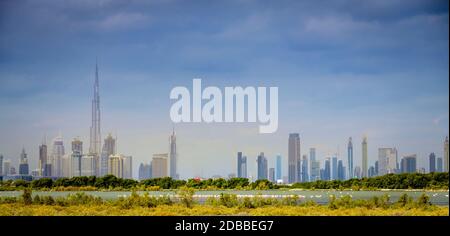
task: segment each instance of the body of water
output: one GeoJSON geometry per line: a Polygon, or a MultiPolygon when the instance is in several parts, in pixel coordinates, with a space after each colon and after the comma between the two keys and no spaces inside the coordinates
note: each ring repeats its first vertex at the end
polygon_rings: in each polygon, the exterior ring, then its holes
{"type": "MultiPolygon", "coordinates": [[[[354,200],[361,199],[368,200],[375,196],[381,197],[385,194],[388,194],[391,202],[397,201],[400,196],[405,193],[416,200],[422,193],[426,193],[430,197],[430,201],[434,204],[439,205],[449,205],[449,191],[424,191],[416,190],[412,191],[406,190],[367,191],[355,191],[323,190],[251,190],[247,191],[233,190],[216,190],[214,191],[196,191],[194,197],[198,202],[203,202],[210,197],[219,197],[221,193],[236,194],[238,198],[247,197],[259,196],[267,198],[282,198],[291,195],[297,195],[302,201],[312,200],[320,204],[327,204],[331,195],[335,195],[336,199],[349,194],[354,200]]],[[[86,194],[97,196],[107,200],[113,200],[122,197],[130,196],[131,192],[127,191],[85,191],[86,194]]],[[[33,195],[58,197],[76,193],[76,191],[63,191],[59,192],[49,191],[33,191],[33,195]]],[[[176,197],[176,191],[146,191],[152,196],[158,196],[158,197],[167,195],[172,197],[176,197]]],[[[20,196],[23,191],[0,191],[0,196],[20,196]]],[[[143,194],[145,191],[138,191],[139,194],[143,194]]]]}

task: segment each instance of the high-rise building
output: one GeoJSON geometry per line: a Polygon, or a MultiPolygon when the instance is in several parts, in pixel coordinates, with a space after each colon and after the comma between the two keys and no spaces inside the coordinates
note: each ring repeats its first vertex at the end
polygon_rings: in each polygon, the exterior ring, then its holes
{"type": "Polygon", "coordinates": [[[375,171],[375,170],[374,166],[370,166],[370,167],[368,171],[368,177],[372,177],[376,176],[375,171]]]}
{"type": "Polygon", "coordinates": [[[340,180],[345,180],[345,167],[343,165],[343,161],[341,160],[338,161],[337,174],[337,179],[340,180]]]}
{"type": "Polygon", "coordinates": [[[72,141],[71,146],[72,144],[72,153],[78,153],[83,154],[83,142],[77,138],[74,138],[72,141]]]}
{"type": "Polygon", "coordinates": [[[397,172],[397,152],[395,148],[379,148],[378,151],[378,168],[379,175],[383,175],[397,172]]]}
{"type": "Polygon", "coordinates": [[[276,158],[276,180],[278,181],[282,180],[282,159],[281,155],[277,155],[276,158]]]}
{"type": "Polygon", "coordinates": [[[306,155],[303,155],[302,160],[302,182],[309,182],[308,164],[308,160],[306,155]]]}
{"type": "Polygon", "coordinates": [[[116,139],[110,134],[105,138],[104,143],[102,149],[102,153],[100,154],[99,169],[99,176],[103,176],[107,174],[108,172],[108,167],[109,157],[116,154],[116,139]]]}
{"type": "Polygon", "coordinates": [[[300,138],[298,133],[291,133],[290,135],[289,133],[288,150],[288,182],[291,183],[300,182],[301,177],[300,174],[300,152],[300,138]]]}
{"type": "Polygon", "coordinates": [[[241,170],[242,178],[248,178],[247,171],[247,156],[243,156],[241,160],[241,170]]]}
{"type": "MultiPolygon", "coordinates": [[[[240,178],[247,178],[243,176],[244,169],[243,171],[244,155],[243,157],[242,152],[238,152],[237,155],[237,177],[240,178]]],[[[245,161],[246,163],[246,159],[245,157],[245,161]]]]}
{"type": "Polygon", "coordinates": [[[325,161],[325,165],[324,172],[322,180],[331,180],[331,163],[330,158],[327,158],[325,161]]]}
{"type": "Polygon", "coordinates": [[[430,153],[429,158],[429,170],[430,174],[432,172],[436,172],[436,157],[434,153],[432,153],[434,152],[430,153]]]}
{"type": "Polygon", "coordinates": [[[71,157],[71,176],[82,176],[82,155],[80,152],[76,151],[74,152],[72,152],[71,157]]]}
{"type": "Polygon", "coordinates": [[[331,158],[332,162],[332,167],[331,165],[332,170],[331,175],[332,173],[331,178],[333,180],[337,180],[338,178],[338,161],[337,156],[334,156],[331,158]]]}
{"type": "Polygon", "coordinates": [[[39,157],[38,168],[40,172],[39,173],[40,176],[44,176],[46,177],[50,176],[45,170],[47,164],[51,164],[52,163],[48,163],[47,148],[47,144],[46,146],[45,141],[43,144],[39,146],[39,157]]]}
{"type": "Polygon", "coordinates": [[[4,160],[3,167],[4,168],[3,171],[3,176],[11,175],[10,174],[11,162],[8,158],[7,160],[4,160]]]}
{"type": "Polygon", "coordinates": [[[310,154],[310,161],[313,162],[311,161],[316,161],[316,149],[314,148],[310,148],[310,152],[309,150],[310,154]]]}
{"type": "Polygon", "coordinates": [[[151,165],[146,163],[141,163],[139,167],[139,171],[138,178],[140,180],[150,179],[151,177],[151,165]]]}
{"type": "Polygon", "coordinates": [[[151,164],[152,170],[152,178],[168,177],[168,167],[167,163],[168,155],[167,153],[163,154],[154,154],[153,157],[151,164]]]}
{"type": "Polygon", "coordinates": [[[20,175],[29,175],[29,168],[27,155],[24,148],[23,148],[21,153],[20,155],[19,172],[20,175]]]}
{"type": "Polygon", "coordinates": [[[81,161],[81,176],[95,176],[97,171],[97,155],[92,153],[93,154],[89,154],[82,156],[81,161]]]}
{"type": "Polygon", "coordinates": [[[444,144],[444,159],[443,157],[444,163],[444,172],[449,172],[449,144],[448,135],[445,139],[444,144]]]}
{"type": "Polygon", "coordinates": [[[52,159],[51,163],[52,165],[52,172],[53,176],[58,177],[62,177],[62,165],[61,160],[64,155],[65,154],[63,141],[61,136],[60,135],[56,137],[53,142],[52,159]]]}
{"type": "Polygon", "coordinates": [[[61,163],[62,169],[61,173],[62,177],[71,177],[73,176],[72,169],[72,154],[65,154],[61,159],[61,163]]]}
{"type": "Polygon", "coordinates": [[[321,179],[320,172],[320,161],[316,160],[315,161],[311,161],[310,176],[310,181],[315,181],[321,179]]]}
{"type": "Polygon", "coordinates": [[[257,161],[257,179],[259,180],[268,179],[268,169],[267,158],[265,157],[263,152],[261,152],[259,156],[258,154],[257,161]]]}
{"type": "Polygon", "coordinates": [[[275,168],[269,168],[269,181],[270,181],[274,183],[276,182],[275,177],[275,168]]]}
{"type": "Polygon", "coordinates": [[[354,169],[354,173],[355,177],[359,179],[360,178],[365,177],[363,176],[362,175],[362,171],[360,166],[356,166],[354,169]]]}
{"type": "Polygon", "coordinates": [[[376,177],[377,175],[378,177],[379,171],[379,162],[377,161],[375,161],[374,167],[375,173],[374,171],[376,177]]]}
{"type": "Polygon", "coordinates": [[[123,177],[121,178],[128,179],[132,179],[132,156],[123,156],[123,177]]]}
{"type": "Polygon", "coordinates": [[[437,157],[437,172],[443,172],[443,159],[439,157],[438,159],[437,157]]]}
{"type": "Polygon", "coordinates": [[[348,146],[347,145],[348,162],[348,168],[349,172],[348,175],[349,179],[353,178],[353,150],[352,137],[349,137],[348,146]]]}
{"type": "Polygon", "coordinates": [[[110,155],[108,161],[108,173],[109,175],[113,175],[119,178],[123,178],[123,165],[124,165],[123,161],[123,157],[120,155],[114,154],[116,155],[110,155]]]}
{"type": "Polygon", "coordinates": [[[3,176],[3,155],[0,154],[0,176],[3,176]]]}
{"type": "Polygon", "coordinates": [[[177,156],[176,139],[176,135],[174,129],[173,130],[173,131],[169,138],[170,151],[169,154],[170,173],[170,177],[173,179],[178,179],[177,166],[177,156]]]}
{"type": "Polygon", "coordinates": [[[402,173],[415,173],[417,170],[416,162],[417,158],[417,155],[415,154],[411,154],[413,155],[404,156],[401,162],[402,169],[402,173]]]}
{"type": "Polygon", "coordinates": [[[367,137],[365,136],[363,137],[362,146],[362,165],[361,176],[359,177],[367,177],[368,175],[368,148],[367,137]]]}
{"type": "Polygon", "coordinates": [[[90,131],[90,138],[89,155],[96,157],[94,159],[100,155],[101,142],[100,115],[100,106],[99,85],[98,66],[96,62],[95,73],[94,92],[92,102],[92,117],[90,131]]]}

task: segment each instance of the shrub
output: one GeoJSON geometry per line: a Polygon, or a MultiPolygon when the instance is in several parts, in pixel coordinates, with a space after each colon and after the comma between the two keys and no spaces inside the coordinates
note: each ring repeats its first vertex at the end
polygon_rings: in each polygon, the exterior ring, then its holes
{"type": "Polygon", "coordinates": [[[419,198],[417,200],[417,202],[416,202],[419,207],[426,207],[431,205],[430,199],[429,196],[424,193],[422,194],[421,194],[419,198]]]}
{"type": "Polygon", "coordinates": [[[233,194],[221,193],[219,200],[221,205],[228,207],[234,207],[239,205],[238,199],[236,194],[233,194]]]}
{"type": "Polygon", "coordinates": [[[182,186],[178,192],[178,195],[180,202],[184,205],[189,208],[191,208],[194,203],[194,199],[193,198],[195,191],[193,188],[183,187],[182,186]]]}
{"type": "Polygon", "coordinates": [[[27,188],[23,190],[22,199],[24,204],[27,205],[31,205],[33,203],[32,194],[32,190],[29,188],[27,188]]]}

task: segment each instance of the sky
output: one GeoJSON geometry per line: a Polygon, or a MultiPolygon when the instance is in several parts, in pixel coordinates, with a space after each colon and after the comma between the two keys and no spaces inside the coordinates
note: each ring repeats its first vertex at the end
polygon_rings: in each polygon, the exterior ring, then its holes
{"type": "Polygon", "coordinates": [[[203,86],[254,86],[279,87],[279,125],[276,133],[260,135],[257,123],[226,124],[182,123],[174,125],[177,136],[178,170],[181,178],[206,177],[236,173],[237,152],[242,151],[248,158],[248,174],[256,178],[256,157],[261,151],[268,157],[269,167],[274,167],[277,153],[283,156],[283,176],[287,175],[288,133],[300,133],[302,154],[308,154],[311,147],[316,147],[318,160],[337,153],[347,167],[346,148],[349,136],[354,140],[354,166],[361,166],[361,142],[364,135],[368,137],[369,165],[375,164],[379,147],[397,147],[400,156],[418,154],[418,166],[428,168],[427,160],[430,152],[435,152],[437,157],[443,157],[443,142],[449,128],[449,1],[423,0],[388,0],[366,1],[350,0],[318,2],[314,1],[196,1],[158,0],[142,1],[76,0],[0,1],[0,154],[17,166],[22,148],[28,153],[31,169],[37,168],[38,148],[46,135],[48,143],[61,132],[68,153],[72,138],[79,137],[84,143],[84,149],[88,151],[95,64],[98,60],[100,84],[101,130],[103,138],[109,133],[117,136],[118,152],[133,156],[133,174],[136,178],[140,162],[150,162],[153,154],[169,152],[169,136],[173,126],[169,113],[172,102],[169,98],[170,90],[177,86],[192,87],[192,78],[201,78],[203,86]]]}

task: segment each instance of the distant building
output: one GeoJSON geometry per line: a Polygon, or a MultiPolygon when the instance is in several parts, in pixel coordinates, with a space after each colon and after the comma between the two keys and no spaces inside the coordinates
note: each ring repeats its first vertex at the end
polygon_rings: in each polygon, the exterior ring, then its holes
{"type": "Polygon", "coordinates": [[[259,180],[268,179],[268,169],[267,158],[265,157],[263,152],[261,152],[259,156],[258,154],[257,161],[257,179],[259,180]]]}
{"type": "Polygon", "coordinates": [[[394,148],[379,148],[378,151],[378,160],[379,170],[378,168],[379,175],[383,175],[397,172],[397,150],[394,148]]]}
{"type": "Polygon", "coordinates": [[[378,176],[379,172],[379,166],[378,161],[375,161],[374,167],[375,171],[375,176],[378,176]]]}
{"type": "Polygon", "coordinates": [[[300,172],[301,172],[300,167],[300,150],[300,138],[298,133],[291,133],[290,135],[289,133],[288,148],[288,182],[291,183],[300,182],[301,177],[300,172]]]}
{"type": "Polygon", "coordinates": [[[441,158],[437,158],[437,172],[443,172],[443,159],[441,158]]]}
{"type": "Polygon", "coordinates": [[[361,178],[366,177],[368,176],[363,176],[362,173],[361,167],[357,166],[354,168],[354,174],[356,178],[360,179],[361,178]]]}
{"type": "Polygon", "coordinates": [[[71,175],[74,176],[82,176],[82,154],[78,152],[73,152],[71,155],[71,175]]]}
{"type": "Polygon", "coordinates": [[[29,168],[27,155],[24,148],[23,147],[22,152],[20,156],[19,170],[19,174],[21,175],[29,175],[29,168]]]}
{"type": "Polygon", "coordinates": [[[282,159],[281,155],[277,155],[276,158],[276,179],[277,181],[282,180],[282,159]]]}
{"type": "Polygon", "coordinates": [[[121,178],[128,179],[132,179],[132,156],[123,156],[123,177],[121,178]]]}
{"type": "Polygon", "coordinates": [[[350,179],[353,178],[353,150],[352,137],[349,137],[348,146],[347,146],[348,164],[348,168],[349,172],[348,175],[350,179]]]}
{"type": "Polygon", "coordinates": [[[322,180],[331,180],[331,163],[330,158],[327,158],[325,161],[325,167],[322,180]]]}
{"type": "Polygon", "coordinates": [[[370,166],[368,173],[368,177],[372,177],[376,176],[375,171],[375,167],[374,166],[370,166]]]}
{"type": "Polygon", "coordinates": [[[176,145],[176,135],[174,129],[173,130],[173,131],[169,138],[169,142],[170,150],[169,154],[170,176],[173,179],[178,179],[177,166],[177,157],[178,157],[176,145]]]}
{"type": "Polygon", "coordinates": [[[168,167],[167,163],[168,155],[167,153],[163,154],[154,154],[153,157],[151,165],[152,169],[152,178],[168,177],[168,167]]]}
{"type": "Polygon", "coordinates": [[[90,153],[90,154],[82,156],[81,161],[81,176],[95,176],[96,174],[97,166],[97,155],[93,153],[90,153]]]}
{"type": "Polygon", "coordinates": [[[106,138],[105,138],[104,142],[100,156],[99,165],[99,176],[103,176],[107,174],[108,173],[108,169],[109,157],[116,154],[116,140],[112,135],[110,132],[106,138]]]}
{"type": "Polygon", "coordinates": [[[417,158],[417,155],[415,154],[412,155],[404,156],[401,162],[402,169],[402,173],[415,173],[417,170],[416,162],[417,158]]]}
{"type": "Polygon", "coordinates": [[[62,177],[62,164],[61,160],[64,155],[65,154],[63,141],[61,136],[57,136],[54,140],[53,143],[52,158],[51,162],[53,171],[53,175],[57,177],[62,177]]]}
{"type": "Polygon", "coordinates": [[[123,168],[124,162],[123,164],[123,159],[122,155],[118,155],[117,154],[113,155],[110,155],[108,161],[108,173],[109,175],[113,175],[119,178],[123,178],[123,168]]]}
{"type": "Polygon", "coordinates": [[[434,153],[432,153],[434,152],[430,153],[429,158],[429,170],[430,174],[432,172],[436,172],[436,157],[434,153]]]}
{"type": "Polygon", "coordinates": [[[72,153],[78,153],[83,154],[83,142],[77,138],[74,138],[72,141],[71,146],[72,144],[72,153]]]}
{"type": "Polygon", "coordinates": [[[61,173],[62,177],[67,177],[69,178],[73,176],[72,171],[72,162],[71,155],[64,155],[61,160],[61,164],[62,168],[61,173]]]}
{"type": "Polygon", "coordinates": [[[314,160],[316,161],[310,161],[311,165],[310,177],[310,181],[315,181],[321,179],[320,170],[320,161],[314,160]]]}
{"type": "Polygon", "coordinates": [[[306,155],[303,155],[302,160],[302,182],[309,182],[308,164],[308,160],[306,155]]]}
{"type": "Polygon", "coordinates": [[[139,167],[138,179],[141,180],[150,179],[151,177],[151,166],[152,165],[148,164],[141,163],[139,167]]]}
{"type": "Polygon", "coordinates": [[[4,161],[3,165],[4,169],[3,172],[3,176],[6,176],[11,174],[11,161],[8,159],[4,161]]]}
{"type": "Polygon", "coordinates": [[[43,144],[39,146],[39,157],[38,168],[40,172],[39,174],[40,176],[44,176],[46,177],[50,176],[45,170],[47,164],[51,164],[52,163],[48,163],[47,146],[47,145],[43,143],[43,144]]]}
{"type": "Polygon", "coordinates": [[[242,155],[242,152],[238,152],[237,155],[237,177],[242,178],[247,178],[247,157],[242,155]]]}
{"type": "Polygon", "coordinates": [[[337,179],[340,180],[345,180],[345,166],[344,168],[342,160],[340,160],[338,161],[337,174],[337,179]]]}
{"type": "Polygon", "coordinates": [[[332,159],[332,180],[337,180],[338,178],[338,161],[336,156],[333,156],[332,159]]]}
{"type": "Polygon", "coordinates": [[[276,183],[275,176],[275,168],[269,168],[269,181],[274,182],[272,183],[276,183]]]}
{"type": "Polygon", "coordinates": [[[362,146],[362,167],[360,168],[361,170],[361,175],[358,176],[358,178],[365,177],[369,176],[368,175],[368,148],[367,137],[365,136],[363,137],[362,146]]]}

